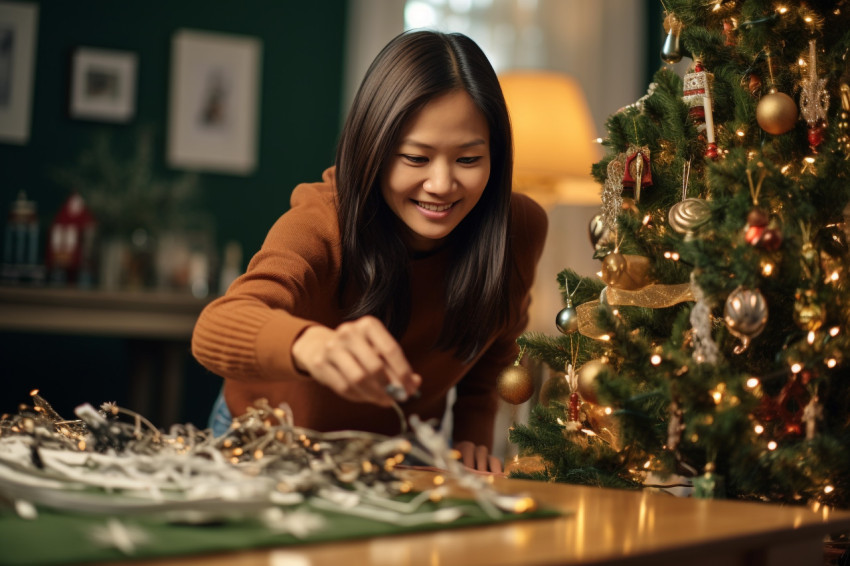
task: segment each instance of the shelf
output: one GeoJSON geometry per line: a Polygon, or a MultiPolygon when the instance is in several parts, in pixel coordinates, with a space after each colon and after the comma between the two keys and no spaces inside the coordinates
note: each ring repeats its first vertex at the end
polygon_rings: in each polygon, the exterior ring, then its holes
{"type": "Polygon", "coordinates": [[[105,291],[68,288],[30,287],[0,285],[0,330],[23,332],[37,332],[160,339],[185,340],[190,338],[196,321],[202,309],[212,298],[199,299],[187,293],[156,291],[105,291]]]}

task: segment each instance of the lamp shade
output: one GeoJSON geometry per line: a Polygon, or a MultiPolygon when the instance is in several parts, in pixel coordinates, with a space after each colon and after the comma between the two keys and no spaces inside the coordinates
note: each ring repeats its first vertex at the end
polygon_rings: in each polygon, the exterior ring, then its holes
{"type": "Polygon", "coordinates": [[[541,200],[590,204],[599,202],[599,188],[590,174],[592,164],[601,158],[600,146],[593,139],[597,137],[583,88],[572,78],[559,72],[521,70],[502,73],[499,77],[510,115],[514,140],[514,186],[517,191],[530,193],[541,200]]]}

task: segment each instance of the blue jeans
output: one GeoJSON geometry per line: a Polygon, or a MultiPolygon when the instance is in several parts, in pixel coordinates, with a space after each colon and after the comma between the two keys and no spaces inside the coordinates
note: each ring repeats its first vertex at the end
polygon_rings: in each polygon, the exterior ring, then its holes
{"type": "Polygon", "coordinates": [[[222,389],[216,399],[209,417],[208,424],[208,428],[212,429],[212,432],[215,437],[223,436],[228,430],[232,421],[232,416],[225,402],[222,389]]]}

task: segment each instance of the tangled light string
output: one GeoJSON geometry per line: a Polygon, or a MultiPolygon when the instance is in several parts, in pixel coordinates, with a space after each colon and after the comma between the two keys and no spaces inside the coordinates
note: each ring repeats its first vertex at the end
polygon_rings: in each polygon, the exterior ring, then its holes
{"type": "Polygon", "coordinates": [[[163,513],[170,520],[202,522],[274,509],[279,512],[265,515],[279,518],[280,506],[297,506],[346,513],[401,525],[452,521],[464,514],[463,506],[444,507],[428,512],[421,511],[422,504],[448,497],[450,484],[466,491],[484,512],[493,517],[535,509],[535,501],[525,496],[497,494],[487,477],[463,467],[444,439],[434,428],[413,415],[408,435],[392,437],[359,431],[318,432],[295,426],[288,406],[271,407],[265,400],[258,400],[246,414],[235,419],[225,436],[216,437],[189,424],[172,426],[168,432],[160,431],[141,415],[113,404],[104,404],[99,411],[86,404],[75,409],[77,420],[65,420],[34,390],[32,407],[22,406],[17,415],[0,418],[0,499],[11,500],[22,517],[37,516],[36,505],[82,512],[163,513]],[[399,466],[409,458],[441,470],[431,487],[402,502],[397,496],[412,492],[413,485],[399,474],[399,466]]]}

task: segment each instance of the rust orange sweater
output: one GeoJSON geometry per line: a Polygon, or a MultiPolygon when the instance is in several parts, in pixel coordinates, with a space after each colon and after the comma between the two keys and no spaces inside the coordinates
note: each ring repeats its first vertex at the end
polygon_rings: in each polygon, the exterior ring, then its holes
{"type": "MultiPolygon", "coordinates": [[[[266,397],[273,406],[285,401],[292,407],[296,425],[320,431],[337,430],[365,430],[391,435],[400,433],[399,418],[392,409],[347,401],[295,369],[291,354],[292,343],[307,326],[318,323],[333,328],[344,320],[336,298],[340,272],[339,230],[335,206],[334,170],[325,170],[322,182],[301,184],[292,192],[291,207],[271,228],[260,251],[251,259],[245,274],[238,278],[223,296],[210,303],[201,314],[193,332],[192,351],[197,360],[209,370],[225,378],[224,396],[232,415],[241,415],[257,398],[266,397]]],[[[412,307],[411,323],[399,342],[414,370],[422,376],[421,396],[402,405],[406,414],[418,414],[423,420],[443,418],[448,390],[457,385],[457,398],[453,411],[453,438],[492,447],[494,418],[498,403],[496,380],[499,372],[514,361],[518,351],[515,340],[528,322],[529,291],[546,236],[547,217],[541,207],[523,195],[514,194],[511,202],[513,263],[510,304],[502,306],[509,311],[508,324],[490,337],[487,346],[472,363],[464,363],[447,352],[431,348],[440,332],[444,316],[442,283],[449,255],[444,250],[423,258],[411,260],[412,307]]]]}

